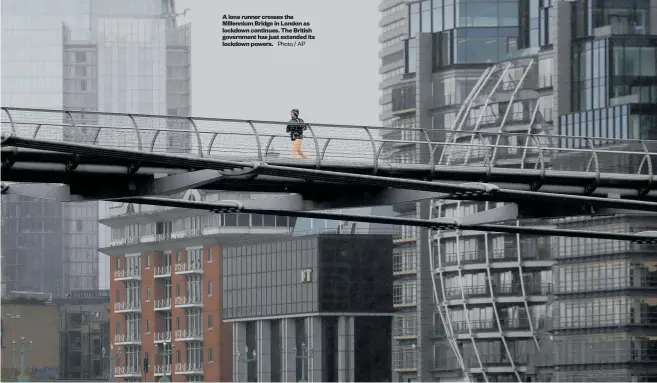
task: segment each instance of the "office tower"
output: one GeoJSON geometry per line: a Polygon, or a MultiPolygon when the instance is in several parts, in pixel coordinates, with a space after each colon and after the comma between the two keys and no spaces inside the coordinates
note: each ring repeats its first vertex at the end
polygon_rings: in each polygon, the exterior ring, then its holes
{"type": "MultiPolygon", "coordinates": [[[[190,25],[176,26],[174,0],[149,0],[137,2],[125,0],[70,0],[55,2],[32,0],[9,0],[2,3],[2,96],[3,106],[76,110],[84,113],[65,115],[53,113],[51,122],[64,121],[68,124],[74,123],[78,129],[64,132],[51,126],[40,126],[37,137],[70,140],[87,143],[103,142],[130,147],[136,142],[134,134],[117,134],[116,130],[98,130],[97,125],[133,124],[128,116],[100,117],[91,112],[145,113],[187,116],[190,111],[189,57],[190,25]]],[[[73,290],[109,287],[108,260],[98,254],[99,240],[98,217],[103,217],[109,207],[105,202],[62,203],[3,194],[3,280],[7,291],[23,290],[47,292],[57,296],[64,296],[73,290]]],[[[159,138],[155,145],[159,150],[186,151],[191,146],[185,133],[159,138]]],[[[3,112],[3,132],[9,116],[3,112]]],[[[17,127],[35,132],[36,126],[17,127]]],[[[102,232],[101,241],[110,234],[102,232]]],[[[145,123],[136,117],[134,123],[145,123]]]]}
{"type": "MultiPolygon", "coordinates": [[[[435,155],[434,162],[446,165],[483,164],[520,168],[543,164],[554,169],[586,170],[590,158],[575,154],[543,157],[534,149],[527,149],[521,134],[531,133],[549,145],[572,149],[587,146],[586,139],[563,140],[555,144],[549,135],[587,136],[595,146],[605,146],[604,138],[654,138],[654,111],[655,43],[657,35],[657,3],[650,1],[608,2],[576,1],[490,1],[427,0],[409,4],[405,14],[397,12],[394,21],[386,10],[396,4],[382,1],[382,40],[404,35],[405,53],[403,61],[384,45],[382,62],[384,97],[383,124],[394,125],[406,120],[418,128],[454,130],[461,134],[434,132],[434,140],[446,143],[435,155]],[[405,24],[394,37],[383,23],[405,24]],[[491,144],[505,145],[501,150],[486,150],[491,144]],[[474,144],[479,147],[448,145],[456,143],[474,144]],[[505,133],[498,142],[496,132],[505,133]],[[396,59],[392,65],[385,54],[396,59]]],[[[655,346],[648,329],[655,323],[654,249],[612,241],[579,240],[461,232],[429,233],[401,227],[399,239],[409,242],[398,253],[418,251],[413,268],[407,266],[408,276],[399,278],[394,301],[406,316],[393,325],[395,348],[393,368],[402,380],[467,379],[477,381],[655,380],[650,361],[655,359],[655,346]]],[[[602,218],[582,217],[550,220],[555,226],[615,231],[638,231],[651,229],[654,218],[616,215],[602,218]]],[[[428,217],[461,217],[504,206],[500,204],[448,201],[442,200],[395,208],[405,214],[428,217]]],[[[645,172],[649,165],[640,159],[600,154],[601,171],[645,172]]],[[[423,146],[410,144],[396,155],[407,162],[429,161],[423,146]]]]}
{"type": "MultiPolygon", "coordinates": [[[[110,256],[112,276],[110,299],[110,340],[121,357],[111,370],[116,379],[156,381],[165,376],[174,381],[228,381],[232,379],[232,324],[222,322],[221,295],[226,282],[222,280],[222,252],[226,242],[275,235],[290,236],[296,220],[287,217],[246,214],[218,214],[196,210],[129,204],[112,206],[109,216],[101,220],[102,224],[110,228],[112,239],[101,251],[110,256]]],[[[189,190],[180,196],[183,200],[198,201],[236,200],[250,198],[248,194],[224,193],[189,190]]]]}
{"type": "Polygon", "coordinates": [[[233,324],[233,349],[236,355],[233,366],[233,381],[269,381],[273,382],[312,381],[334,382],[341,381],[390,381],[390,335],[392,300],[392,260],[390,256],[392,245],[391,235],[347,234],[318,234],[266,240],[252,240],[224,246],[222,276],[224,283],[222,306],[224,320],[233,324]]]}

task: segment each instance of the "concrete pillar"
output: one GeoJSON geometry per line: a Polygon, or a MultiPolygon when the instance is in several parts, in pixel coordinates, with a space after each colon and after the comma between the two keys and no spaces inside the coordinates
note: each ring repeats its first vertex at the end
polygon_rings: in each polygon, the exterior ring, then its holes
{"type": "MultiPolygon", "coordinates": [[[[431,379],[431,372],[433,368],[432,332],[433,326],[433,314],[435,306],[433,293],[432,274],[429,257],[428,240],[429,231],[424,228],[418,228],[419,239],[417,265],[417,288],[416,292],[417,308],[417,372],[419,381],[431,379]]],[[[417,106],[416,111],[417,127],[429,131],[433,128],[433,122],[431,109],[433,102],[432,90],[433,74],[433,61],[432,48],[433,40],[431,34],[419,34],[418,39],[418,65],[416,74],[417,88],[417,106]]],[[[422,219],[429,219],[430,202],[426,200],[415,203],[422,219]]],[[[435,141],[443,141],[447,140],[443,132],[440,137],[431,137],[435,141]]],[[[440,150],[435,153],[436,158],[440,158],[440,150]]]]}
{"type": "Polygon", "coordinates": [[[308,331],[308,342],[307,346],[309,350],[308,367],[308,373],[306,379],[310,382],[322,382],[323,362],[323,356],[322,349],[323,351],[322,338],[322,317],[308,317],[306,320],[306,327],[308,331]]]}
{"type": "Polygon", "coordinates": [[[572,66],[571,41],[572,37],[571,18],[571,3],[560,1],[555,4],[554,11],[549,19],[550,33],[554,36],[553,55],[555,58],[553,74],[553,115],[556,121],[559,116],[571,113],[572,108],[571,95],[571,72],[572,66]]]}
{"type": "Polygon", "coordinates": [[[281,344],[282,348],[281,355],[281,381],[286,382],[296,382],[296,370],[295,357],[296,337],[295,318],[288,318],[280,320],[281,326],[280,332],[281,336],[281,344]]]}
{"type": "Polygon", "coordinates": [[[246,336],[246,322],[235,322],[233,325],[233,382],[247,381],[246,376],[247,371],[244,359],[245,358],[246,336]]]}
{"type": "Polygon", "coordinates": [[[266,382],[271,381],[271,374],[272,370],[271,365],[272,356],[271,343],[271,321],[267,320],[260,320],[256,322],[256,349],[257,357],[256,361],[257,369],[257,382],[266,382]]]}
{"type": "Polygon", "coordinates": [[[354,370],[355,366],[354,355],[354,318],[351,316],[340,316],[338,319],[338,382],[354,382],[354,370]]]}

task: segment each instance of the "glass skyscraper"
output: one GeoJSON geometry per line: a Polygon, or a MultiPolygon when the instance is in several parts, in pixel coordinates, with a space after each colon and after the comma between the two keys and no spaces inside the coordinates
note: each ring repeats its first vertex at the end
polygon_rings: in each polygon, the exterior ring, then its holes
{"type": "MultiPolygon", "coordinates": [[[[438,164],[465,165],[493,161],[495,166],[534,167],[537,153],[512,134],[563,135],[578,137],[557,143],[566,148],[584,147],[589,139],[602,146],[605,138],[655,138],[655,82],[657,34],[657,1],[549,0],[428,0],[412,2],[385,0],[381,2],[381,119],[384,125],[460,131],[460,135],[433,132],[436,141],[476,143],[483,146],[496,143],[487,138],[498,132],[509,134],[499,144],[507,146],[486,158],[485,150],[447,146],[435,156],[438,164]]],[[[602,240],[527,237],[469,232],[430,232],[411,227],[399,227],[394,258],[396,279],[392,298],[399,315],[393,323],[393,370],[397,381],[466,379],[472,381],[654,381],[657,377],[657,348],[652,332],[657,321],[657,289],[654,247],[602,240]]],[[[654,216],[613,215],[601,217],[580,217],[549,220],[553,226],[627,232],[654,230],[654,216]]],[[[394,206],[400,215],[425,218],[439,217],[462,217],[501,206],[497,204],[439,200],[394,206]]],[[[601,157],[602,171],[646,172],[653,166],[635,158],[601,157]]],[[[590,159],[577,154],[552,158],[548,165],[556,169],[585,170],[590,159]]],[[[423,145],[398,146],[392,157],[410,163],[429,160],[423,145]]]]}
{"type": "MultiPolygon", "coordinates": [[[[2,2],[2,106],[128,113],[190,115],[190,25],[176,26],[174,0],[148,0],[140,1],[118,0],[8,0],[2,2]]],[[[108,204],[103,202],[64,203],[7,195],[2,195],[2,223],[3,282],[6,291],[21,290],[40,291],[62,296],[73,290],[109,288],[109,261],[96,251],[109,237],[104,228],[99,231],[98,218],[106,215],[108,204]]],[[[92,114],[83,114],[74,121],[79,130],[63,132],[49,127],[45,133],[64,139],[89,142],[98,133],[94,127],[108,122],[92,114]]],[[[190,146],[185,136],[166,136],[168,151],[185,150],[190,146]]],[[[102,133],[96,139],[128,147],[133,144],[121,136],[102,133]]],[[[52,122],[73,117],[53,114],[52,122]]],[[[104,118],[129,119],[125,116],[104,118]]]]}

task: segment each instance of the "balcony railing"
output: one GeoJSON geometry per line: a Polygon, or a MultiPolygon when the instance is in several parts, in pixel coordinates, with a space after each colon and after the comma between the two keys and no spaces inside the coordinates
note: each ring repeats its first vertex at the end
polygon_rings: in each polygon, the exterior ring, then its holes
{"type": "MultiPolygon", "coordinates": [[[[459,257],[461,264],[465,264],[482,263],[486,262],[486,253],[483,249],[478,251],[462,251],[458,253],[452,252],[444,253],[442,266],[452,266],[459,263],[459,257]]],[[[551,255],[548,247],[523,246],[521,244],[520,251],[522,261],[533,260],[549,260],[551,255]]],[[[510,261],[514,261],[518,259],[518,248],[514,246],[490,251],[488,259],[492,262],[510,261]]]]}
{"type": "Polygon", "coordinates": [[[121,311],[137,311],[141,310],[141,302],[137,301],[133,301],[129,302],[127,301],[123,301],[125,302],[116,302],[114,307],[114,311],[116,312],[121,311]]]}
{"type": "Polygon", "coordinates": [[[187,273],[195,273],[202,272],[203,268],[202,261],[198,260],[200,261],[189,263],[180,263],[175,265],[175,272],[180,274],[187,273]]]}
{"type": "MultiPolygon", "coordinates": [[[[481,284],[483,285],[467,286],[455,286],[445,287],[446,299],[460,299],[464,296],[465,298],[488,297],[490,296],[490,288],[488,284],[481,284]]],[[[497,284],[493,283],[493,296],[504,296],[513,295],[522,296],[523,292],[521,283],[513,283],[497,284]]],[[[525,295],[540,295],[552,293],[552,283],[525,283],[524,289],[525,295]]]]}
{"type": "Polygon", "coordinates": [[[175,334],[175,338],[178,340],[179,339],[196,338],[203,338],[203,331],[200,329],[188,330],[190,329],[183,329],[179,330],[176,330],[175,334]]]}
{"type": "Polygon", "coordinates": [[[131,333],[129,334],[115,334],[114,342],[117,343],[141,343],[141,335],[138,333],[131,333]]]}
{"type": "Polygon", "coordinates": [[[171,337],[172,335],[171,331],[165,331],[161,332],[158,332],[154,333],[154,341],[157,342],[162,342],[171,341],[171,337]]]}
{"type": "Polygon", "coordinates": [[[164,265],[160,266],[156,266],[154,269],[154,275],[156,278],[159,277],[170,277],[171,275],[171,266],[169,265],[164,265]]]}
{"type": "MultiPolygon", "coordinates": [[[[473,332],[499,332],[497,322],[494,318],[489,320],[469,320],[469,327],[467,321],[455,321],[451,323],[451,327],[456,334],[468,334],[471,328],[473,332]]],[[[502,330],[507,331],[511,330],[516,331],[530,331],[530,325],[528,320],[512,319],[500,319],[502,330]]],[[[437,335],[444,335],[444,326],[436,326],[437,335]]]]}
{"type": "Polygon", "coordinates": [[[114,377],[131,376],[140,376],[141,374],[141,369],[137,366],[118,366],[114,368],[114,377]]]}
{"type": "Polygon", "coordinates": [[[175,366],[175,372],[178,373],[199,374],[201,374],[204,372],[202,363],[177,363],[175,366]]]}
{"type": "Polygon", "coordinates": [[[201,296],[186,296],[182,297],[176,297],[175,300],[175,305],[177,306],[194,305],[201,305],[203,304],[203,300],[201,296]]]}
{"type": "Polygon", "coordinates": [[[114,274],[114,276],[115,280],[122,279],[141,278],[141,270],[137,268],[138,269],[130,269],[116,270],[114,274]]]}
{"type": "Polygon", "coordinates": [[[169,364],[163,365],[155,365],[154,374],[157,375],[170,375],[171,373],[171,364],[167,363],[169,364]]]}
{"type": "Polygon", "coordinates": [[[162,298],[164,299],[159,299],[154,301],[154,307],[156,310],[159,309],[170,309],[171,307],[171,298],[162,298]]]}
{"type": "Polygon", "coordinates": [[[393,368],[396,370],[404,370],[408,371],[417,369],[417,350],[412,348],[401,348],[399,349],[393,349],[393,368]]]}

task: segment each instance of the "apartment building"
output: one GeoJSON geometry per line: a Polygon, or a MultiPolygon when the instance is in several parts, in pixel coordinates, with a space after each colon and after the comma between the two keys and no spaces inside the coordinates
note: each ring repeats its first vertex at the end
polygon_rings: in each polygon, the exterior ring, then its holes
{"type": "MultiPolygon", "coordinates": [[[[100,222],[111,228],[112,236],[110,246],[100,250],[112,258],[110,333],[113,357],[113,377],[127,381],[145,380],[150,381],[158,380],[165,376],[174,381],[228,381],[232,379],[232,325],[222,322],[221,300],[222,288],[222,243],[249,236],[289,235],[296,220],[284,217],[229,213],[221,214],[184,209],[122,204],[117,204],[111,208],[109,217],[100,222]]],[[[187,200],[197,201],[236,200],[248,198],[248,194],[223,193],[208,193],[196,190],[189,190],[178,197],[187,200]]]]}
{"type": "MultiPolygon", "coordinates": [[[[519,134],[572,136],[556,144],[567,149],[606,144],[601,139],[655,138],[654,85],[656,62],[654,47],[657,34],[657,1],[618,2],[500,0],[496,1],[428,0],[408,2],[405,15],[396,20],[404,46],[404,60],[392,66],[382,57],[382,86],[382,122],[390,127],[408,120],[408,127],[461,131],[461,135],[434,132],[434,141],[446,143],[436,153],[437,164],[466,165],[486,162],[514,168],[533,167],[542,162],[555,169],[585,170],[590,160],[580,155],[557,153],[539,160],[537,151],[528,150],[519,134]],[[507,148],[488,153],[485,146],[499,143],[507,148]],[[450,145],[464,142],[476,144],[479,148],[450,145]]],[[[402,316],[393,323],[395,381],[468,379],[472,381],[587,380],[654,381],[655,344],[651,337],[655,306],[654,249],[647,246],[605,241],[507,236],[470,232],[432,232],[403,227],[397,229],[395,305],[402,316]]],[[[500,207],[504,205],[440,200],[394,207],[402,215],[421,217],[461,217],[500,207]]],[[[617,231],[650,230],[654,217],[618,215],[602,218],[580,217],[547,221],[559,227],[617,231]]],[[[598,162],[607,171],[645,172],[645,160],[607,155],[598,162]]],[[[390,155],[403,162],[428,162],[425,145],[399,145],[390,155]]],[[[388,26],[390,1],[382,1],[382,42],[391,37],[388,26]]]]}

